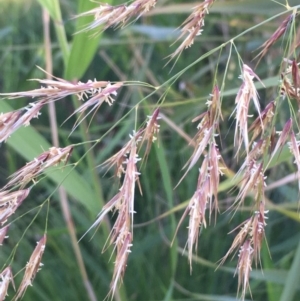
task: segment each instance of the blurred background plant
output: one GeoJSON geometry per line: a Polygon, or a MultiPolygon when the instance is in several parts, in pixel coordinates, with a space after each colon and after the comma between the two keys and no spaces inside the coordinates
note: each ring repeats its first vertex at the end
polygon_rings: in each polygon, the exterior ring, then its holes
{"type": "MultiPolygon", "coordinates": [[[[230,170],[237,172],[242,162],[236,160],[233,145],[234,118],[230,118],[240,83],[238,78],[241,73],[239,57],[254,69],[256,61],[251,61],[259,52],[258,48],[272,35],[288,15],[285,1],[215,1],[206,19],[203,33],[195,39],[193,46],[182,52],[178,60],[163,68],[167,58],[181,42],[169,47],[179,36],[178,28],[198,2],[172,1],[158,1],[155,8],[135,22],[120,30],[110,28],[93,38],[90,33],[73,34],[91,22],[92,17],[73,19],[75,15],[96,7],[97,3],[86,1],[51,0],[27,1],[0,0],[0,58],[1,62],[0,85],[1,94],[39,88],[36,82],[27,80],[37,78],[43,79],[47,76],[37,66],[47,70],[52,69],[51,73],[66,80],[133,81],[145,82],[149,85],[128,85],[122,88],[113,106],[102,106],[89,125],[89,117],[69,136],[76,119],[75,115],[62,125],[78,105],[77,100],[70,97],[56,103],[57,135],[60,148],[76,143],[68,165],[63,169],[47,171],[45,178],[32,187],[30,194],[10,220],[9,235],[1,248],[1,261],[4,265],[16,245],[12,269],[15,273],[25,265],[36,244],[47,228],[47,245],[42,260],[44,266],[22,300],[103,300],[107,295],[113,271],[114,259],[110,259],[111,249],[101,255],[111,226],[107,219],[91,239],[91,232],[77,244],[79,239],[93,223],[102,206],[118,192],[119,182],[112,178],[113,171],[108,171],[98,166],[127,143],[130,134],[152,114],[159,100],[161,116],[158,143],[154,144],[146,160],[142,162],[140,179],[143,195],[135,193],[134,240],[123,283],[115,296],[115,300],[200,300],[227,301],[236,299],[237,281],[235,274],[237,257],[217,269],[219,260],[227,253],[235,234],[227,234],[248,218],[252,209],[251,196],[247,197],[244,206],[239,207],[235,215],[224,213],[232,204],[238,191],[234,190],[234,173],[227,172],[221,179],[219,190],[219,205],[221,214],[205,229],[201,229],[198,250],[193,257],[193,268],[191,276],[186,251],[182,249],[186,245],[188,220],[184,220],[172,247],[170,247],[179,219],[193,194],[197,183],[198,169],[194,166],[178,187],[174,188],[184,173],[180,170],[192,154],[191,139],[196,133],[195,125],[190,121],[206,110],[206,102],[214,86],[214,79],[220,86],[226,76],[222,90],[222,113],[224,121],[220,130],[222,156],[230,170]],[[213,49],[246,31],[234,41],[235,51],[230,43],[219,52],[213,49]],[[50,15],[50,43],[46,41],[47,14],[50,15]],[[67,192],[63,200],[59,185],[67,192]],[[150,85],[161,89],[153,93],[150,85]],[[51,60],[46,54],[51,49],[51,60]]],[[[266,209],[270,210],[265,234],[269,249],[263,244],[261,256],[263,270],[253,267],[250,277],[252,300],[287,301],[300,299],[298,269],[300,264],[299,195],[292,155],[285,147],[280,155],[267,171],[266,209]]],[[[19,129],[2,145],[0,152],[1,160],[0,179],[2,188],[10,175],[53,145],[53,128],[48,121],[52,114],[44,107],[38,119],[34,119],[29,127],[19,129]]],[[[294,25],[264,56],[255,70],[265,87],[258,83],[261,108],[279,97],[278,84],[283,58],[287,57],[291,36],[300,38],[297,20],[294,25]]],[[[290,115],[289,101],[281,101],[274,126],[280,131],[290,115]]],[[[24,98],[13,100],[1,100],[0,106],[2,113],[27,106],[32,100],[24,98]]],[[[297,1],[289,0],[289,6],[298,5],[297,1]]],[[[16,285],[22,281],[18,274],[15,279],[16,285]]],[[[8,299],[15,295],[10,287],[8,299]]],[[[115,5],[123,3],[115,0],[108,3],[115,5]]],[[[249,292],[246,298],[251,299],[249,292]]]]}

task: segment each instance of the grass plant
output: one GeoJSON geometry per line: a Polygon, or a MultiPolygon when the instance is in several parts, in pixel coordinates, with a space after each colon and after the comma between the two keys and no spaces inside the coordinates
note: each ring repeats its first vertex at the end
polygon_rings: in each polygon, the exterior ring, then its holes
{"type": "Polygon", "coordinates": [[[298,269],[300,257],[299,222],[300,162],[299,122],[300,94],[299,47],[300,43],[299,4],[295,1],[229,1],[205,0],[188,3],[180,1],[137,0],[124,3],[111,0],[105,4],[86,0],[68,1],[49,0],[30,1],[25,5],[16,1],[2,0],[0,36],[1,73],[0,78],[0,135],[1,151],[0,230],[1,258],[0,300],[117,300],[211,300],[215,301],[246,300],[290,301],[300,299],[298,269]]]}

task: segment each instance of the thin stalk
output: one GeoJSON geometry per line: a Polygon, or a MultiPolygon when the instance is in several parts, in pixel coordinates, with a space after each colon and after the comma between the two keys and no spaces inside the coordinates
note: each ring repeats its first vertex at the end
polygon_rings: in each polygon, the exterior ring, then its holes
{"type": "Polygon", "coordinates": [[[53,1],[53,5],[54,17],[53,15],[54,22],[54,26],[58,40],[63,57],[63,59],[65,66],[69,60],[70,51],[68,43],[64,26],[64,22],[63,22],[61,13],[59,1],[57,0],[51,0],[53,1]]]}
{"type": "MultiPolygon", "coordinates": [[[[63,214],[68,230],[71,240],[72,245],[80,272],[83,282],[90,300],[93,301],[97,301],[97,299],[90,282],[87,274],[81,252],[79,246],[77,242],[76,232],[73,220],[70,212],[67,195],[65,190],[61,185],[59,188],[59,197],[62,209],[63,214]]],[[[45,62],[47,74],[47,79],[51,79],[52,69],[51,40],[50,37],[50,28],[49,26],[50,20],[48,12],[43,8],[43,20],[44,38],[45,58],[45,62]]],[[[51,101],[48,106],[51,132],[53,145],[57,147],[59,146],[57,125],[55,103],[51,101]]]]}
{"type": "MultiPolygon", "coordinates": [[[[51,17],[53,18],[55,28],[59,44],[63,55],[63,59],[66,70],[67,68],[67,64],[73,62],[69,62],[70,52],[70,48],[67,41],[65,29],[63,23],[59,2],[58,0],[53,0],[51,17]]],[[[92,180],[93,186],[96,195],[101,207],[105,204],[99,178],[95,168],[96,164],[97,165],[94,157],[94,153],[92,152],[92,148],[90,143],[84,143],[87,165],[92,174],[92,180]]],[[[88,126],[85,120],[79,124],[79,128],[80,134],[84,141],[89,141],[88,126]]],[[[114,298],[118,301],[125,300],[127,299],[124,286],[116,290],[114,298]]],[[[107,217],[103,220],[103,225],[102,229],[105,237],[108,237],[111,229],[110,223],[107,217]]],[[[73,101],[74,107],[79,107],[79,101],[73,96],[73,101]]],[[[111,272],[113,269],[113,265],[108,262],[108,267],[111,272]]],[[[86,288],[90,291],[87,284],[86,288]]],[[[49,49],[51,49],[51,45],[49,45],[49,49]]],[[[77,238],[76,243],[77,245],[77,238]]],[[[82,2],[79,3],[82,4],[82,2]]],[[[52,72],[49,73],[52,74],[52,72]]]]}

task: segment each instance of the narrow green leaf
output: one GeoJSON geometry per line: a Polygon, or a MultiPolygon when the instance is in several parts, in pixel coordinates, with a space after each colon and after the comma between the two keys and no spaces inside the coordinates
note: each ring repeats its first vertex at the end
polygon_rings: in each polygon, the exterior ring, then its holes
{"type": "Polygon", "coordinates": [[[300,241],[297,247],[293,262],[287,276],[285,280],[285,284],[282,295],[281,296],[280,301],[292,301],[294,297],[296,292],[299,288],[299,276],[300,256],[300,241]]]}
{"type": "MultiPolygon", "coordinates": [[[[160,139],[157,146],[157,144],[154,145],[157,157],[157,159],[162,177],[163,185],[167,197],[168,203],[170,209],[174,207],[174,202],[172,181],[171,178],[170,171],[167,160],[164,150],[163,145],[163,143],[160,139]]],[[[177,250],[177,240],[174,240],[174,244],[170,250],[171,254],[171,258],[173,277],[175,274],[177,264],[177,260],[178,254],[176,248],[177,250]]],[[[174,214],[170,214],[171,222],[171,228],[173,232],[174,234],[176,230],[176,224],[174,214]]]]}
{"type": "Polygon", "coordinates": [[[60,7],[60,4],[58,0],[38,0],[42,7],[47,10],[53,21],[58,41],[61,49],[64,62],[64,64],[66,64],[68,60],[69,56],[69,48],[66,35],[64,24],[62,18],[60,7]]]}
{"type": "Polygon", "coordinates": [[[55,19],[56,18],[55,14],[54,5],[54,1],[52,0],[38,0],[38,1],[43,8],[46,9],[51,17],[51,18],[55,19]]]}
{"type": "MultiPolygon", "coordinates": [[[[95,55],[98,48],[99,42],[101,35],[93,36],[93,32],[83,32],[74,35],[69,58],[65,71],[64,77],[71,80],[81,78],[87,69],[95,55]]],[[[90,1],[84,0],[80,0],[78,6],[78,14],[92,9],[99,5],[98,3],[90,1]]],[[[93,21],[92,15],[87,17],[83,17],[77,18],[76,24],[76,28],[75,33],[81,30],[91,22],[93,21]]],[[[107,3],[111,3],[113,1],[107,1],[107,3]]]]}
{"type": "MultiPolygon", "coordinates": [[[[278,297],[278,296],[282,290],[282,287],[278,285],[276,285],[270,281],[266,281],[266,286],[267,290],[268,298],[269,301],[277,301],[278,297]]],[[[262,249],[263,268],[264,270],[267,269],[273,269],[275,268],[272,260],[270,257],[269,251],[265,242],[262,249]]]]}

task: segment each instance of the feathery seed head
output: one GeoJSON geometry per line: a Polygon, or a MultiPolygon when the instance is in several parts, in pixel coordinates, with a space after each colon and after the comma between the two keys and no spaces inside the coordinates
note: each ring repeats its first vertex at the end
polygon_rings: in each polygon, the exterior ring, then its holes
{"type": "Polygon", "coordinates": [[[21,113],[20,109],[19,111],[15,111],[6,113],[1,113],[0,116],[0,142],[6,141],[6,140],[11,134],[15,125],[21,114],[21,113]]]}
{"type": "Polygon", "coordinates": [[[11,215],[15,213],[16,209],[21,205],[23,201],[28,195],[30,191],[30,189],[24,189],[26,190],[21,190],[12,192],[6,191],[0,191],[0,224],[3,225],[11,215]]]}
{"type": "Polygon", "coordinates": [[[250,234],[251,238],[251,242],[253,246],[253,254],[255,261],[257,267],[257,265],[258,261],[260,264],[260,251],[262,244],[262,242],[265,237],[265,230],[267,216],[266,215],[268,212],[268,210],[265,210],[265,204],[262,200],[259,205],[259,210],[254,212],[254,216],[252,219],[251,232],[250,234]]]}
{"type": "Polygon", "coordinates": [[[157,139],[157,137],[156,137],[159,132],[160,126],[158,123],[158,121],[160,118],[159,114],[159,110],[158,108],[153,112],[152,116],[148,116],[148,121],[147,119],[146,127],[141,131],[143,132],[142,134],[141,147],[145,141],[147,140],[146,150],[145,151],[145,156],[147,157],[149,155],[152,143],[156,141],[157,139]]]}
{"type": "Polygon", "coordinates": [[[8,295],[7,292],[10,281],[11,282],[13,286],[14,289],[15,287],[13,279],[13,276],[11,268],[8,265],[0,274],[0,299],[1,301],[5,300],[6,296],[8,295]]]}
{"type": "Polygon", "coordinates": [[[252,123],[248,130],[249,132],[253,132],[253,133],[250,144],[251,145],[258,136],[264,133],[264,129],[268,126],[267,125],[271,124],[272,120],[274,116],[275,106],[276,106],[275,101],[273,101],[269,103],[261,113],[252,123]]]}
{"type": "Polygon", "coordinates": [[[261,139],[252,144],[252,148],[247,155],[244,162],[237,173],[236,172],[235,178],[245,173],[248,173],[249,166],[253,166],[253,163],[260,159],[264,153],[267,147],[267,144],[265,140],[261,139]]]}
{"type": "MultiPolygon", "coordinates": [[[[215,140],[216,132],[218,130],[219,120],[221,116],[221,112],[220,93],[218,87],[214,86],[211,96],[210,100],[207,102],[208,106],[208,110],[193,119],[192,122],[197,122],[195,121],[201,120],[197,127],[198,131],[194,138],[195,144],[196,146],[192,155],[183,168],[183,169],[187,167],[186,171],[176,186],[177,187],[191,169],[197,162],[201,156],[205,151],[206,147],[209,145],[213,145],[215,140]]],[[[220,158],[219,154],[217,158],[220,158]]]]}
{"type": "Polygon", "coordinates": [[[136,145],[141,141],[142,137],[142,130],[137,131],[139,132],[135,132],[131,135],[130,136],[130,140],[125,144],[121,150],[101,164],[101,166],[107,166],[108,170],[114,166],[116,167],[115,175],[119,178],[125,173],[124,164],[126,160],[127,156],[130,151],[133,144],[134,142],[136,145]]]}
{"type": "MultiPolygon", "coordinates": [[[[7,234],[9,227],[9,225],[6,226],[0,229],[0,247],[3,243],[4,239],[5,239],[9,237],[5,235],[7,234]]],[[[1,301],[1,297],[0,299],[1,301]]]]}
{"type": "MultiPolygon", "coordinates": [[[[85,102],[68,117],[68,119],[76,113],[80,113],[80,115],[74,126],[72,132],[88,114],[96,110],[106,101],[110,107],[114,101],[113,97],[117,95],[117,91],[123,84],[121,81],[113,84],[107,81],[92,81],[90,80],[85,83],[80,82],[73,83],[57,77],[52,80],[48,80],[32,79],[46,86],[39,89],[23,92],[0,94],[0,95],[11,99],[16,98],[27,97],[36,98],[38,102],[30,104],[28,108],[24,108],[28,111],[24,114],[13,124],[11,132],[7,133],[1,141],[1,131],[0,134],[0,142],[6,139],[12,132],[22,125],[28,125],[31,119],[38,117],[40,109],[47,103],[59,100],[71,95],[77,96],[79,100],[85,100],[85,102]],[[80,120],[81,116],[87,109],[91,110],[80,120]]],[[[0,123],[0,132],[1,130],[1,121],[0,123]]],[[[47,72],[40,68],[43,71],[47,74],[47,72]]]]}
{"type": "Polygon", "coordinates": [[[44,104],[45,103],[41,102],[37,104],[31,103],[26,107],[17,111],[7,113],[3,114],[0,115],[0,143],[7,140],[11,134],[21,127],[22,126],[28,126],[30,123],[31,119],[36,118],[41,114],[40,111],[44,104]]]}
{"type": "Polygon", "coordinates": [[[189,17],[183,22],[181,30],[181,34],[177,40],[181,39],[181,38],[185,37],[183,41],[177,49],[169,56],[171,60],[182,53],[183,50],[189,47],[191,47],[194,42],[195,37],[201,35],[202,31],[203,31],[204,21],[205,16],[209,13],[209,9],[214,2],[214,0],[205,0],[200,4],[198,5],[193,8],[193,11],[189,17]]]}
{"type": "Polygon", "coordinates": [[[52,166],[56,166],[61,163],[67,163],[72,153],[73,149],[73,147],[71,146],[64,147],[66,148],[51,147],[48,152],[44,153],[45,156],[47,153],[47,158],[43,167],[43,169],[45,169],[52,166]]]}
{"type": "Polygon", "coordinates": [[[54,79],[32,79],[32,81],[36,81],[43,85],[40,89],[38,89],[22,92],[8,93],[0,94],[2,96],[7,97],[11,99],[25,97],[35,98],[39,100],[54,101],[64,98],[71,95],[76,95],[80,99],[84,99],[99,93],[102,89],[109,85],[109,81],[93,81],[89,80],[85,83],[79,81],[75,83],[59,78],[47,73],[46,71],[39,67],[38,68],[46,74],[50,75],[54,79]]]}
{"type": "Polygon", "coordinates": [[[22,281],[14,298],[14,301],[15,301],[21,298],[25,293],[28,287],[28,286],[32,286],[32,282],[34,279],[37,273],[40,269],[42,265],[41,261],[43,253],[44,253],[46,242],[46,235],[44,235],[37,243],[37,245],[32,254],[26,266],[25,272],[22,281]]]}
{"type": "Polygon", "coordinates": [[[290,118],[285,124],[282,130],[282,131],[276,133],[279,134],[279,137],[277,142],[272,153],[270,160],[271,161],[277,152],[282,149],[288,139],[290,133],[292,129],[292,119],[290,118]]]}
{"type": "Polygon", "coordinates": [[[240,184],[240,190],[234,203],[238,208],[244,201],[244,200],[249,193],[252,192],[257,196],[262,194],[262,190],[265,186],[265,179],[263,171],[263,162],[259,164],[254,160],[250,160],[247,162],[247,166],[243,175],[243,177],[240,184]]]}
{"type": "Polygon", "coordinates": [[[137,169],[137,164],[140,160],[137,154],[137,145],[141,140],[142,130],[132,134],[130,136],[131,140],[124,146],[122,150],[105,162],[103,163],[111,167],[117,165],[119,172],[122,165],[122,172],[124,176],[122,185],[117,194],[103,207],[96,220],[89,230],[99,225],[108,212],[112,210],[117,211],[118,215],[109,236],[110,239],[109,244],[114,246],[114,251],[116,251],[116,258],[114,271],[111,286],[110,295],[113,296],[115,292],[118,283],[121,281],[125,271],[129,252],[132,245],[133,229],[134,202],[135,190],[135,182],[139,182],[139,176],[140,174],[137,169]]]}
{"type": "Polygon", "coordinates": [[[235,253],[244,243],[249,236],[250,230],[251,232],[252,218],[250,218],[248,219],[242,223],[237,227],[230,232],[231,233],[235,231],[236,229],[240,228],[240,230],[238,234],[235,237],[231,246],[225,255],[220,261],[220,265],[221,265],[226,261],[230,254],[235,253]]]}
{"type": "Polygon", "coordinates": [[[23,125],[26,126],[30,125],[30,123],[31,119],[36,118],[38,118],[39,115],[41,115],[40,111],[43,106],[45,102],[43,101],[42,101],[38,103],[30,103],[25,109],[26,112],[19,118],[18,122],[15,123],[14,127],[17,128],[18,128],[23,125]]]}
{"type": "Polygon", "coordinates": [[[98,7],[86,12],[80,14],[75,18],[93,15],[95,20],[89,25],[79,32],[88,31],[92,30],[96,28],[100,28],[100,33],[110,27],[124,27],[128,23],[130,19],[134,17],[138,18],[145,13],[155,6],[157,0],[137,0],[128,5],[122,5],[112,6],[108,4],[102,4],[98,7]]]}
{"type": "Polygon", "coordinates": [[[256,75],[250,67],[244,64],[243,67],[241,78],[243,82],[239,90],[235,100],[236,106],[235,110],[236,114],[236,123],[234,143],[237,147],[237,153],[238,153],[243,141],[244,141],[245,148],[247,152],[249,148],[248,127],[249,108],[251,99],[252,99],[261,120],[260,106],[257,91],[253,82],[254,77],[255,78],[260,81],[259,77],[256,75]]]}
{"type": "Polygon", "coordinates": [[[206,228],[206,224],[205,213],[206,209],[209,190],[209,182],[207,181],[202,185],[201,189],[197,189],[192,197],[188,206],[187,211],[183,216],[189,213],[188,239],[187,243],[188,247],[188,258],[190,265],[190,269],[192,272],[192,263],[193,247],[194,245],[197,252],[198,246],[199,231],[202,225],[206,228]]]}
{"type": "Polygon", "coordinates": [[[209,202],[210,208],[210,215],[212,212],[213,207],[217,212],[219,210],[218,203],[218,192],[220,179],[220,175],[224,174],[222,170],[219,165],[220,160],[222,162],[223,160],[220,154],[216,144],[212,144],[208,156],[208,178],[210,183],[209,188],[210,186],[209,194],[210,198],[209,202]]]}
{"type": "Polygon", "coordinates": [[[219,176],[223,174],[217,163],[222,159],[216,145],[212,144],[210,148],[210,152],[205,156],[200,169],[198,179],[196,191],[190,200],[189,204],[182,216],[178,224],[175,234],[175,236],[185,217],[189,214],[188,238],[187,242],[188,250],[188,258],[190,265],[190,269],[192,272],[192,262],[193,246],[197,251],[198,245],[199,231],[201,226],[207,227],[206,226],[205,212],[207,207],[209,208],[209,219],[213,209],[218,210],[218,198],[219,176]]]}
{"type": "Polygon", "coordinates": [[[206,228],[205,210],[206,212],[207,203],[210,197],[209,194],[209,181],[206,175],[208,160],[205,158],[199,171],[198,181],[196,190],[182,216],[178,224],[176,229],[175,234],[176,235],[183,221],[187,215],[189,215],[188,238],[187,242],[188,250],[188,258],[190,265],[190,271],[192,271],[192,261],[193,249],[194,245],[196,251],[198,247],[199,230],[202,225],[206,228]]]}
{"type": "Polygon", "coordinates": [[[26,164],[26,165],[10,176],[11,180],[5,185],[3,189],[8,189],[6,188],[11,187],[14,185],[20,185],[23,189],[30,181],[34,181],[35,177],[39,175],[46,169],[52,166],[56,166],[58,164],[62,162],[67,162],[72,152],[73,148],[72,146],[68,146],[64,148],[60,148],[52,147],[47,151],[42,153],[38,157],[31,161],[26,164]]]}
{"type": "Polygon", "coordinates": [[[292,60],[285,59],[285,60],[288,64],[288,65],[285,71],[281,73],[281,94],[284,99],[286,96],[291,99],[295,99],[298,103],[299,109],[300,107],[300,83],[299,64],[295,60],[291,61],[292,60]]]}
{"type": "Polygon", "coordinates": [[[277,29],[271,36],[268,40],[263,43],[259,48],[263,48],[262,49],[255,58],[259,58],[258,63],[261,59],[268,51],[279,39],[287,30],[290,25],[294,20],[294,18],[298,15],[293,13],[292,15],[287,16],[277,29]]]}
{"type": "Polygon", "coordinates": [[[253,251],[253,249],[251,245],[250,240],[246,240],[244,244],[241,247],[239,251],[239,257],[238,264],[236,272],[238,272],[238,293],[240,289],[241,291],[241,299],[244,300],[247,290],[250,289],[249,280],[250,273],[252,269],[253,251]]]}
{"type": "Polygon", "coordinates": [[[115,264],[115,268],[113,274],[113,276],[110,288],[110,292],[111,296],[113,296],[116,290],[118,284],[123,277],[126,269],[128,256],[131,251],[130,249],[132,246],[132,233],[129,231],[125,232],[123,232],[118,238],[116,242],[117,254],[115,264]]]}

